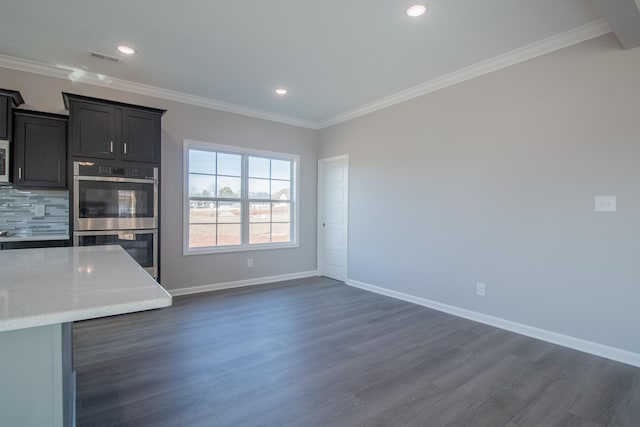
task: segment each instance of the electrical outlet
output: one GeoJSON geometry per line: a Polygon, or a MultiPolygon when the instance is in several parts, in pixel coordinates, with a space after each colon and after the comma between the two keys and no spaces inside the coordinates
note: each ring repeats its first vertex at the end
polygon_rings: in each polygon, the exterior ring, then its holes
{"type": "Polygon", "coordinates": [[[247,262],[247,266],[250,268],[253,267],[253,258],[248,258],[247,262]]]}
{"type": "Polygon", "coordinates": [[[476,286],[476,292],[478,296],[485,296],[486,285],[483,283],[477,283],[476,286]]]}

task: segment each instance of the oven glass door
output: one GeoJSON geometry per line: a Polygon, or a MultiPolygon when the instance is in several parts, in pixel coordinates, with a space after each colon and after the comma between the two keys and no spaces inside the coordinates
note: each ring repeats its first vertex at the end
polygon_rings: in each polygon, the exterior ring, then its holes
{"type": "Polygon", "coordinates": [[[90,232],[74,233],[74,246],[120,245],[143,267],[154,277],[158,276],[156,270],[157,256],[157,230],[151,230],[145,231],[137,230],[122,230],[124,231],[94,232],[90,232]]]}
{"type": "Polygon", "coordinates": [[[157,228],[156,210],[157,204],[157,185],[153,182],[131,182],[100,180],[90,180],[76,179],[74,193],[75,202],[74,206],[77,225],[75,229],[84,230],[127,229],[144,228],[157,228]]]}

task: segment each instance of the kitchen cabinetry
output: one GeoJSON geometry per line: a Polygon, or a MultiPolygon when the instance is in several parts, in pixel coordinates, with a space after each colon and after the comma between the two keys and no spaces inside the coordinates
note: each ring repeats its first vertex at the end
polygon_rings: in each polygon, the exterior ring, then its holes
{"type": "Polygon", "coordinates": [[[63,93],[65,105],[70,113],[70,133],[69,137],[71,156],[78,157],[113,160],[117,162],[138,162],[160,164],[161,117],[165,110],[120,103],[71,94],[63,93]]]}
{"type": "Polygon", "coordinates": [[[71,246],[70,240],[48,240],[26,241],[10,241],[4,242],[0,240],[0,250],[19,249],[45,248],[60,247],[66,247],[71,246]]]}
{"type": "Polygon", "coordinates": [[[14,110],[14,119],[13,182],[16,188],[44,188],[59,189],[67,187],[67,128],[68,116],[24,110],[14,110]]]}
{"type": "Polygon", "coordinates": [[[12,116],[12,110],[16,107],[24,103],[23,99],[19,91],[0,89],[0,140],[11,140],[12,122],[11,118],[12,116]]]}

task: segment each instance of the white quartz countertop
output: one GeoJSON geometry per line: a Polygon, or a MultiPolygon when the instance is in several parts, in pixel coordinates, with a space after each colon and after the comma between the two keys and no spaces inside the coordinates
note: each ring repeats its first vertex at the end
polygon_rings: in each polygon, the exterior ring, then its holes
{"type": "Polygon", "coordinates": [[[132,258],[119,245],[104,246],[22,249],[0,251],[0,332],[101,317],[170,306],[172,302],[170,294],[163,288],[132,258]]]}

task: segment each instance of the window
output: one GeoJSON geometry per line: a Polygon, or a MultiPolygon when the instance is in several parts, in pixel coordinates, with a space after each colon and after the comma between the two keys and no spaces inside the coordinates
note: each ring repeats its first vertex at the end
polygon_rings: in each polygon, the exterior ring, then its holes
{"type": "Polygon", "coordinates": [[[185,195],[184,200],[185,208],[184,253],[189,254],[277,248],[297,246],[297,171],[298,155],[247,150],[241,151],[237,148],[185,140],[185,195]]]}

